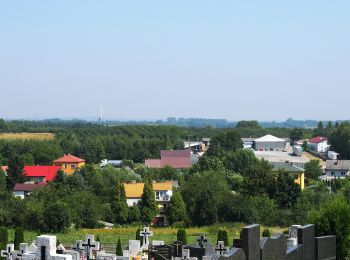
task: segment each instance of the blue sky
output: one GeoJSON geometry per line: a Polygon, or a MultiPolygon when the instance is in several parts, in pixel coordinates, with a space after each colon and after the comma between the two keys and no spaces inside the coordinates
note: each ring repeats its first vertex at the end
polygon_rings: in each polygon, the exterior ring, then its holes
{"type": "Polygon", "coordinates": [[[7,0],[0,3],[0,118],[97,117],[99,113],[99,106],[103,106],[105,117],[120,119],[156,119],[170,116],[183,117],[225,118],[232,120],[248,119],[267,120],[281,120],[290,117],[298,119],[350,119],[349,99],[350,95],[350,1],[180,1],[109,1],[105,0],[97,1],[27,1],[7,0]]]}

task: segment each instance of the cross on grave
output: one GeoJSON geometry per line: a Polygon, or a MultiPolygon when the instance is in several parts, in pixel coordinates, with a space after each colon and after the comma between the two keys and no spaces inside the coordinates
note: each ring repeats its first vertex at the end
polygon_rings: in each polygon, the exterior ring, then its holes
{"type": "Polygon", "coordinates": [[[174,255],[175,256],[182,256],[182,242],[180,241],[175,241],[174,244],[174,252],[175,250],[174,255]]]}
{"type": "Polygon", "coordinates": [[[148,246],[149,244],[149,239],[147,239],[151,236],[153,236],[153,232],[151,231],[149,231],[149,227],[144,227],[143,231],[140,231],[140,236],[143,237],[143,246],[148,246]]]}
{"type": "Polygon", "coordinates": [[[14,248],[14,244],[8,244],[6,248],[6,250],[1,250],[1,255],[0,255],[1,257],[5,257],[9,260],[12,260],[13,258],[14,248]]]}
{"type": "Polygon", "coordinates": [[[218,251],[220,255],[223,255],[223,251],[224,252],[228,249],[225,249],[224,245],[224,241],[218,241],[218,244],[216,248],[215,247],[215,251],[218,251]]]}
{"type": "Polygon", "coordinates": [[[197,240],[198,243],[201,248],[205,247],[204,246],[204,243],[209,241],[205,238],[205,234],[201,234],[199,238],[197,240]]]}
{"type": "Polygon", "coordinates": [[[99,242],[95,241],[94,240],[94,236],[87,235],[89,236],[86,236],[85,240],[81,245],[84,249],[86,255],[86,259],[89,260],[90,260],[90,256],[92,253],[92,249],[99,250],[100,244],[99,242]]]}
{"type": "Polygon", "coordinates": [[[24,255],[24,254],[28,252],[28,244],[26,243],[20,243],[20,248],[18,252],[17,256],[21,256],[20,257],[24,255]]]}

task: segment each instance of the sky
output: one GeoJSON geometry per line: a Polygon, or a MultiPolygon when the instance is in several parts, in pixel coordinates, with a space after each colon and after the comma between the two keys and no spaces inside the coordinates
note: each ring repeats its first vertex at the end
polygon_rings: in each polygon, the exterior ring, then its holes
{"type": "Polygon", "coordinates": [[[0,2],[0,118],[22,118],[29,119],[56,118],[97,118],[102,105],[105,118],[126,120],[157,119],[178,117],[224,118],[230,120],[282,120],[288,118],[325,120],[350,119],[350,1],[297,0],[293,1],[237,1],[219,0],[215,1],[195,0],[158,1],[116,0],[60,0],[44,1],[5,0],[0,2]]]}

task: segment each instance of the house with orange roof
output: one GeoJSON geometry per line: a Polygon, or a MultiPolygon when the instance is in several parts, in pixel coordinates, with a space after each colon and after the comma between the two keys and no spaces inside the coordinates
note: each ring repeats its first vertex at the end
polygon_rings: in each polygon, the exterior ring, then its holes
{"type": "MultiPolygon", "coordinates": [[[[153,225],[163,226],[168,224],[165,214],[167,208],[170,202],[170,199],[172,195],[174,190],[178,185],[177,181],[166,181],[162,182],[152,182],[153,189],[155,193],[155,198],[158,204],[159,211],[156,217],[152,222],[153,225]]],[[[141,200],[142,195],[143,193],[144,183],[140,182],[141,183],[132,182],[134,183],[124,183],[125,192],[127,200],[127,203],[129,207],[133,206],[137,206],[141,200]]]]}
{"type": "Polygon", "coordinates": [[[70,154],[65,154],[64,156],[60,158],[53,161],[53,165],[56,166],[60,166],[63,172],[67,174],[73,174],[76,169],[78,170],[85,165],[85,160],[77,157],[70,154]]]}

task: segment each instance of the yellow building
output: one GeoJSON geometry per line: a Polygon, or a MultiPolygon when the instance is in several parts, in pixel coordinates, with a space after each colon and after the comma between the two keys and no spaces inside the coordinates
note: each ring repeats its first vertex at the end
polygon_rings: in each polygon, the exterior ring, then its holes
{"type": "Polygon", "coordinates": [[[293,165],[289,163],[283,162],[271,162],[272,166],[273,166],[272,173],[276,174],[277,172],[281,170],[287,172],[290,176],[294,177],[294,182],[300,186],[300,187],[302,191],[305,187],[304,178],[304,174],[305,170],[303,168],[293,165]]]}
{"type": "Polygon", "coordinates": [[[70,154],[65,154],[64,156],[54,161],[53,164],[56,166],[60,166],[63,172],[67,174],[72,174],[77,169],[79,169],[85,165],[85,160],[77,157],[70,154]]]}

